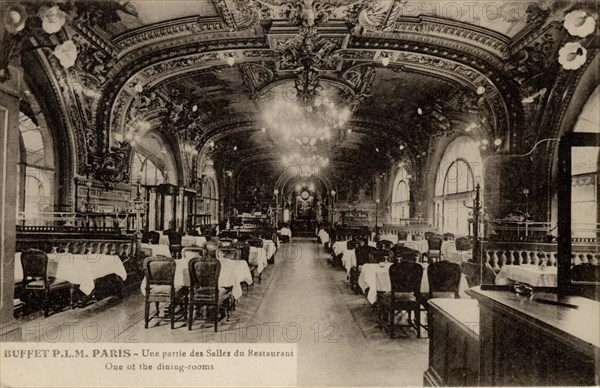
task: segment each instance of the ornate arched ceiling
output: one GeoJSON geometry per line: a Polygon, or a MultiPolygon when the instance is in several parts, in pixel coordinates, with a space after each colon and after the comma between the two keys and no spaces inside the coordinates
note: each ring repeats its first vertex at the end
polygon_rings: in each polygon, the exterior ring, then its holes
{"type": "Polygon", "coordinates": [[[162,134],[177,152],[190,143],[198,154],[218,159],[224,169],[238,170],[247,163],[277,163],[288,150],[265,125],[262,113],[270,108],[269,96],[275,90],[296,90],[300,77],[312,75],[320,87],[331,92],[331,99],[353,111],[348,122],[334,134],[327,148],[317,150],[328,155],[332,165],[360,164],[363,169],[381,170],[398,159],[420,157],[439,136],[451,136],[476,123],[479,137],[501,138],[506,151],[519,146],[520,131],[531,113],[521,101],[556,71],[556,64],[543,62],[560,48],[562,32],[554,19],[568,8],[563,2],[528,3],[483,1],[461,4],[449,1],[414,3],[398,0],[290,0],[238,1],[212,0],[163,2],[148,0],[133,2],[75,2],[69,27],[52,35],[34,34],[23,44],[37,55],[23,55],[24,67],[30,62],[41,63],[50,81],[49,94],[57,97],[64,107],[63,122],[76,133],[78,172],[102,179],[127,179],[127,173],[114,177],[99,174],[107,155],[128,152],[127,145],[115,140],[114,134],[143,133],[152,130],[162,134]],[[39,46],[52,46],[71,39],[79,49],[76,64],[65,70],[57,58],[39,46]]]}

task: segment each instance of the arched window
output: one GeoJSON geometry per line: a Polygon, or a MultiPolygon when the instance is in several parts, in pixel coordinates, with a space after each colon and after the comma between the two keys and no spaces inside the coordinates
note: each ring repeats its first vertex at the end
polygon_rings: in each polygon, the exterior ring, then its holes
{"type": "Polygon", "coordinates": [[[397,174],[395,179],[395,183],[392,195],[392,223],[397,224],[401,224],[406,219],[410,218],[410,197],[409,176],[404,166],[403,166],[398,169],[397,174]]]}
{"type": "Polygon", "coordinates": [[[31,118],[21,112],[19,118],[20,142],[20,154],[17,210],[21,212],[23,217],[27,219],[37,218],[39,212],[54,212],[55,198],[55,179],[56,173],[54,164],[53,147],[51,137],[48,129],[33,122],[31,118]]]}
{"type": "MultiPolygon", "coordinates": [[[[600,180],[599,176],[600,152],[598,147],[577,147],[572,150],[572,170],[571,221],[573,237],[582,238],[595,238],[597,231],[600,227],[600,211],[598,204],[600,195],[599,191],[600,180]]],[[[600,133],[600,92],[599,86],[590,97],[584,107],[573,130],[575,132],[585,132],[600,133]]]]}
{"type": "Polygon", "coordinates": [[[464,202],[470,204],[475,193],[475,177],[481,175],[482,161],[480,154],[479,145],[475,140],[468,137],[463,136],[454,140],[448,147],[445,152],[438,169],[436,184],[434,210],[435,208],[434,223],[442,233],[448,232],[460,235],[468,235],[470,231],[469,223],[470,209],[465,206],[464,202]]]}

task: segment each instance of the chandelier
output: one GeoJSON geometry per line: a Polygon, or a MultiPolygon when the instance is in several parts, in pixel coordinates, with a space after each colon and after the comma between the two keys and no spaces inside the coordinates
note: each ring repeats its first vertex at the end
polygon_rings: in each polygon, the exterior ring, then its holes
{"type": "Polygon", "coordinates": [[[274,132],[279,134],[286,140],[294,143],[300,146],[314,146],[320,141],[325,141],[331,139],[335,132],[338,131],[346,124],[350,117],[350,110],[347,108],[339,108],[331,101],[326,97],[322,99],[318,96],[311,104],[303,105],[289,101],[278,101],[271,105],[264,115],[266,126],[270,127],[274,132]]]}
{"type": "Polygon", "coordinates": [[[320,171],[329,163],[329,158],[316,155],[308,156],[303,156],[298,154],[294,154],[290,156],[284,156],[282,159],[283,163],[289,168],[296,169],[296,175],[303,177],[308,177],[319,174],[320,171]]]}

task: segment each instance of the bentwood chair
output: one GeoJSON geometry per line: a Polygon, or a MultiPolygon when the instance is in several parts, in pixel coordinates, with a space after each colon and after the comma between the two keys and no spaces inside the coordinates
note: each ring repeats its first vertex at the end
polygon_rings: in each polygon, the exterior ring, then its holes
{"type": "Polygon", "coordinates": [[[441,250],[443,242],[443,237],[438,235],[433,235],[427,239],[428,249],[427,254],[428,262],[431,263],[436,259],[441,261],[441,250]]]}
{"type": "Polygon", "coordinates": [[[453,263],[445,260],[432,263],[427,267],[427,271],[429,287],[429,298],[438,298],[442,297],[453,298],[459,298],[459,287],[461,275],[461,268],[459,264],[453,263]]]}
{"type": "Polygon", "coordinates": [[[223,262],[223,260],[240,260],[241,256],[241,253],[239,249],[231,247],[221,247],[216,250],[216,258],[223,262]]]}
{"type": "Polygon", "coordinates": [[[376,248],[379,250],[390,250],[394,244],[392,241],[386,240],[381,240],[376,243],[376,248]]]}
{"type": "Polygon", "coordinates": [[[381,249],[378,249],[371,251],[371,257],[370,262],[373,263],[392,262],[394,258],[394,254],[391,250],[381,249]]]}
{"type": "Polygon", "coordinates": [[[146,281],[145,294],[145,328],[147,329],[150,320],[155,317],[159,317],[160,311],[160,303],[168,303],[171,329],[174,329],[175,317],[175,306],[180,305],[184,308],[184,317],[186,305],[185,300],[185,292],[184,288],[176,289],[174,283],[176,267],[176,263],[173,258],[162,256],[153,256],[145,259],[143,265],[146,281]],[[156,314],[150,318],[150,304],[155,302],[156,314]]]}
{"type": "Polygon", "coordinates": [[[205,248],[201,247],[183,247],[181,253],[181,258],[184,259],[191,259],[195,257],[201,257],[207,254],[207,252],[205,248]]]}
{"type": "Polygon", "coordinates": [[[75,287],[72,283],[50,276],[48,271],[49,261],[47,254],[40,250],[31,249],[21,252],[21,263],[23,271],[23,291],[26,310],[29,311],[30,307],[35,301],[35,296],[40,294],[45,318],[49,316],[50,308],[50,297],[59,291],[69,289],[70,291],[70,300],[71,308],[73,305],[75,287]]]}
{"type": "Polygon", "coordinates": [[[230,247],[232,243],[233,245],[234,240],[229,238],[219,238],[219,240],[221,244],[222,247],[230,247]]]}
{"type": "Polygon", "coordinates": [[[423,272],[423,267],[419,264],[406,261],[401,262],[390,265],[389,272],[391,287],[391,292],[377,293],[378,323],[380,328],[384,327],[390,331],[391,338],[394,338],[396,324],[394,321],[396,312],[405,311],[409,313],[408,321],[409,325],[415,328],[417,332],[417,337],[421,338],[420,327],[421,329],[420,314],[420,288],[423,272]],[[410,317],[414,313],[414,320],[410,317]]]}
{"type": "Polygon", "coordinates": [[[398,241],[406,241],[408,238],[408,231],[403,230],[399,230],[401,231],[398,231],[398,241]]]}
{"type": "Polygon", "coordinates": [[[477,286],[481,284],[495,284],[496,275],[494,271],[486,265],[482,265],[475,262],[470,261],[468,262],[463,262],[461,265],[461,271],[464,275],[466,279],[468,287],[471,288],[477,286]]]}
{"type": "Polygon", "coordinates": [[[456,250],[459,251],[468,251],[472,250],[472,245],[471,240],[467,237],[458,237],[460,238],[456,238],[455,242],[456,250]]]}
{"type": "MultiPolygon", "coordinates": [[[[257,265],[249,263],[250,255],[250,245],[245,242],[238,241],[232,244],[231,247],[239,250],[240,254],[240,259],[246,262],[250,271],[252,278],[253,279],[258,276],[260,282],[260,274],[256,275],[257,265]]],[[[249,290],[249,284],[246,283],[247,290],[249,290]]]]}
{"type": "Polygon", "coordinates": [[[262,248],[263,248],[264,244],[262,240],[263,239],[256,239],[252,238],[254,239],[249,239],[245,242],[248,243],[251,247],[262,248]]]}
{"type": "Polygon", "coordinates": [[[171,254],[172,254],[174,258],[176,258],[180,257],[180,255],[182,247],[182,241],[183,233],[179,231],[173,231],[168,234],[168,235],[171,254]]]}
{"type": "Polygon", "coordinates": [[[351,290],[358,294],[360,289],[358,285],[358,281],[362,268],[363,264],[371,263],[372,257],[372,252],[375,248],[367,245],[358,246],[355,250],[356,265],[350,268],[349,278],[350,286],[351,290]]]}
{"type": "Polygon", "coordinates": [[[194,319],[195,307],[210,306],[214,307],[214,330],[218,332],[219,314],[220,310],[224,309],[228,319],[229,318],[230,304],[230,300],[231,294],[229,290],[220,288],[218,284],[221,268],[221,262],[215,258],[209,257],[198,257],[189,261],[188,267],[190,278],[189,305],[187,310],[188,326],[188,330],[191,330],[194,319]]]}
{"type": "Polygon", "coordinates": [[[219,240],[209,240],[204,246],[207,252],[207,255],[211,257],[216,258],[216,250],[220,247],[222,246],[219,240]]]}
{"type": "Polygon", "coordinates": [[[401,244],[395,244],[391,250],[393,254],[396,261],[404,261],[415,262],[419,261],[420,253],[419,251],[412,249],[401,244]]]}
{"type": "Polygon", "coordinates": [[[453,241],[455,239],[455,235],[452,233],[444,233],[443,235],[443,239],[446,241],[453,241]]]}

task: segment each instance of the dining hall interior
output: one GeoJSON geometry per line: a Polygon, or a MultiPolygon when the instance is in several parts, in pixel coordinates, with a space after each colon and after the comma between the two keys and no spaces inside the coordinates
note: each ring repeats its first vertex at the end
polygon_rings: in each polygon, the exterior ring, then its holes
{"type": "Polygon", "coordinates": [[[600,25],[598,2],[591,0],[498,1],[324,0],[17,1],[0,1],[0,214],[0,336],[4,342],[120,342],[126,337],[142,343],[298,343],[298,385],[475,386],[600,385],[600,25]]]}

